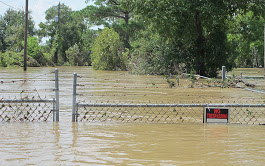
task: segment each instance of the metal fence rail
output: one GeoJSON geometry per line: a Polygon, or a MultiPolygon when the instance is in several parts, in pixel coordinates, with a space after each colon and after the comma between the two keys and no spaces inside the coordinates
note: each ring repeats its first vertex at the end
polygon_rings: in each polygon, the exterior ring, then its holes
{"type": "Polygon", "coordinates": [[[3,100],[4,99],[0,100],[0,122],[30,122],[51,121],[55,121],[55,115],[56,111],[55,107],[56,105],[56,101],[55,99],[51,100],[45,100],[47,99],[41,100],[23,100],[15,99],[13,100],[9,99],[3,100]]]}
{"type": "Polygon", "coordinates": [[[59,84],[58,69],[55,69],[54,73],[55,75],[55,87],[54,92],[55,90],[55,98],[53,99],[43,99],[39,96],[40,95],[31,97],[27,96],[23,98],[19,99],[0,99],[0,122],[26,122],[47,121],[59,121],[59,84]]]}
{"type": "Polygon", "coordinates": [[[75,107],[76,112],[73,117],[74,121],[101,122],[133,122],[156,123],[183,123],[187,122],[192,123],[203,123],[203,112],[204,108],[213,107],[230,108],[230,123],[247,124],[265,124],[265,104],[113,104],[107,103],[85,104],[77,103],[75,107]]]}

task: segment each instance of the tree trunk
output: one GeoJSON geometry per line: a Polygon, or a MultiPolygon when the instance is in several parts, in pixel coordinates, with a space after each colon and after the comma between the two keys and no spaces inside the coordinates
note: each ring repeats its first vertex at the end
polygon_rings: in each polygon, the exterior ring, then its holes
{"type": "MultiPolygon", "coordinates": [[[[125,48],[131,49],[130,48],[130,42],[129,44],[130,40],[129,35],[128,33],[130,32],[125,32],[125,48]]],[[[125,22],[128,29],[129,24],[128,26],[129,22],[129,12],[125,12],[125,22]]],[[[128,55],[128,59],[130,59],[130,52],[128,55]]]]}
{"type": "MultiPolygon", "coordinates": [[[[129,14],[127,11],[125,14],[125,22],[127,27],[128,27],[129,21],[129,14]]],[[[129,46],[129,36],[127,31],[125,35],[126,44],[127,44],[126,48],[130,47],[129,46]]]]}
{"type": "Polygon", "coordinates": [[[58,63],[58,51],[56,49],[56,52],[54,54],[54,62],[56,66],[58,63]]]}
{"type": "Polygon", "coordinates": [[[128,26],[129,20],[129,12],[125,12],[125,22],[128,26]]]}
{"type": "Polygon", "coordinates": [[[201,24],[200,13],[197,11],[195,14],[195,24],[198,35],[196,42],[196,48],[195,65],[195,69],[197,74],[204,75],[205,77],[206,71],[205,72],[204,58],[205,51],[204,49],[205,37],[203,35],[203,28],[201,24]]]}

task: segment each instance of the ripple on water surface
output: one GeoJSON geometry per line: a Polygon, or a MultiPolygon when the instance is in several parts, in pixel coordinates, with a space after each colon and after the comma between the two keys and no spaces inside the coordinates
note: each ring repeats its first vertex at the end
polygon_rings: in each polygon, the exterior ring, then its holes
{"type": "Polygon", "coordinates": [[[107,124],[71,123],[61,122],[59,123],[10,123],[0,124],[0,145],[1,165],[28,165],[32,164],[37,165],[84,165],[88,164],[103,165],[171,165],[212,165],[217,163],[224,165],[249,165],[255,162],[257,166],[265,162],[264,154],[265,150],[264,132],[265,130],[264,126],[256,126],[222,125],[208,124],[204,125],[198,124],[126,124],[107,124]]]}

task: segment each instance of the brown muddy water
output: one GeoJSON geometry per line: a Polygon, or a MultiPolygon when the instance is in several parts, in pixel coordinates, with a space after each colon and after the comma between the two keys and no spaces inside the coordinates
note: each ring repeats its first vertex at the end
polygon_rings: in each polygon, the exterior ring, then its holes
{"type": "MultiPolygon", "coordinates": [[[[264,94],[255,93],[236,88],[207,88],[199,84],[193,88],[187,88],[192,83],[186,79],[180,79],[180,86],[169,88],[163,76],[143,76],[131,75],[126,72],[118,71],[95,71],[88,67],[59,67],[60,89],[60,123],[49,122],[33,123],[0,123],[0,165],[166,165],[265,165],[265,126],[251,125],[197,124],[171,124],[117,123],[71,123],[72,86],[73,82],[72,77],[74,72],[79,73],[78,83],[84,85],[79,87],[77,91],[80,95],[77,100],[84,102],[92,102],[153,103],[166,103],[217,102],[221,100],[225,102],[255,103],[264,102],[264,94]]],[[[15,98],[37,96],[49,98],[54,98],[54,85],[52,72],[55,68],[29,68],[28,72],[23,72],[21,68],[1,68],[0,85],[0,98],[15,98]]]]}

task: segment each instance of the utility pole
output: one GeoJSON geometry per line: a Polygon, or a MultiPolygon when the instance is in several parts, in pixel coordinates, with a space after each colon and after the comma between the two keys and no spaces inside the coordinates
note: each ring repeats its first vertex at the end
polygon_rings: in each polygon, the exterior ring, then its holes
{"type": "Polygon", "coordinates": [[[60,3],[59,1],[58,8],[58,30],[59,32],[60,24],[60,3]]]}
{"type": "Polygon", "coordinates": [[[265,78],[265,22],[264,24],[264,80],[265,78]]]}
{"type": "Polygon", "coordinates": [[[28,0],[26,0],[26,4],[25,15],[25,26],[24,41],[24,66],[23,64],[24,68],[24,71],[28,70],[27,69],[27,39],[28,25],[28,0]]]}
{"type": "Polygon", "coordinates": [[[57,8],[58,8],[57,11],[58,9],[57,20],[56,18],[57,24],[57,35],[58,33],[57,38],[57,46],[55,54],[55,63],[57,66],[58,60],[58,52],[59,48],[58,50],[59,41],[60,29],[60,1],[57,8]]]}

